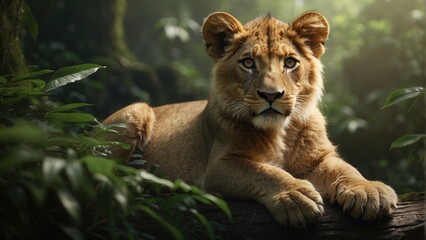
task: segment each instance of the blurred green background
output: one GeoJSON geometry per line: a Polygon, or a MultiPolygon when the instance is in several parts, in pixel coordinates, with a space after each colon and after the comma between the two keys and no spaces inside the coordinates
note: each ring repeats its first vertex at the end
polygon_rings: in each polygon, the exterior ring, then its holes
{"type": "Polygon", "coordinates": [[[88,80],[69,85],[57,91],[61,102],[83,102],[95,104],[89,110],[101,120],[119,108],[136,101],[146,101],[155,106],[168,103],[207,98],[213,61],[206,55],[200,32],[200,26],[207,15],[216,11],[225,11],[234,15],[243,23],[268,12],[287,23],[306,10],[317,10],[324,14],[330,22],[331,32],[322,61],[325,67],[326,91],[321,107],[328,120],[329,135],[345,159],[360,170],[368,178],[383,181],[391,185],[400,193],[424,190],[423,162],[425,151],[422,142],[406,148],[389,150],[391,142],[401,135],[412,133],[425,133],[425,101],[421,99],[414,104],[407,102],[381,110],[388,94],[394,89],[425,85],[425,3],[421,0],[342,0],[338,1],[322,0],[311,1],[297,0],[266,1],[261,0],[180,0],[39,0],[26,2],[30,7],[39,26],[39,36],[35,41],[28,33],[23,36],[23,49],[30,69],[55,68],[88,62],[106,65],[107,69],[96,74],[88,80]]]}

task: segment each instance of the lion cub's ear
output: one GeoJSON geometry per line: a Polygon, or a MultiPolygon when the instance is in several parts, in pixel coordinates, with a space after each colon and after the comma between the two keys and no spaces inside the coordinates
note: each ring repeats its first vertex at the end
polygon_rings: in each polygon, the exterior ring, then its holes
{"type": "Polygon", "coordinates": [[[222,57],[225,51],[225,47],[236,37],[236,34],[244,32],[244,29],[242,25],[236,18],[229,14],[224,12],[217,12],[208,16],[205,20],[202,27],[202,35],[205,42],[206,47],[208,55],[216,61],[222,57]]]}
{"type": "Polygon", "coordinates": [[[311,11],[305,13],[301,15],[292,23],[291,28],[296,31],[298,35],[308,40],[306,43],[311,49],[315,57],[319,58],[325,51],[324,44],[328,37],[329,31],[329,26],[328,22],[325,17],[321,14],[315,11],[311,11]]]}

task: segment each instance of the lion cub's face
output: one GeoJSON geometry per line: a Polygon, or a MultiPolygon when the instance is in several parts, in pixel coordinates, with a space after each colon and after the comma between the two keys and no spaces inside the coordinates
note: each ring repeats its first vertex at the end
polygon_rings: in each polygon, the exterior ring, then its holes
{"type": "Polygon", "coordinates": [[[269,16],[257,18],[243,26],[240,22],[230,15],[225,13],[216,13],[209,16],[203,26],[203,35],[209,55],[216,61],[212,94],[222,107],[223,114],[235,121],[249,123],[261,129],[279,129],[287,123],[291,117],[304,119],[320,98],[322,88],[321,65],[318,59],[324,52],[323,44],[328,35],[328,24],[323,16],[315,12],[310,12],[301,16],[290,25],[269,16]]]}

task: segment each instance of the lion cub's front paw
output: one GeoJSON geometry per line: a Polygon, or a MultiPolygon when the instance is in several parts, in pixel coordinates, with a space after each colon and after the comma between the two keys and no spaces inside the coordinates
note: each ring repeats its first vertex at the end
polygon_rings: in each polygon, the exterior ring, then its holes
{"type": "Polygon", "coordinates": [[[279,224],[292,228],[306,228],[311,224],[317,222],[319,218],[324,212],[323,202],[320,195],[309,181],[303,180],[297,180],[296,184],[285,191],[274,194],[264,203],[279,224]]]}
{"type": "Polygon", "coordinates": [[[344,211],[348,213],[352,216],[362,220],[371,221],[381,218],[383,216],[390,216],[392,212],[396,207],[398,200],[396,193],[392,188],[380,182],[374,181],[363,180],[361,181],[347,182],[338,184],[336,191],[336,201],[342,206],[344,211]]]}

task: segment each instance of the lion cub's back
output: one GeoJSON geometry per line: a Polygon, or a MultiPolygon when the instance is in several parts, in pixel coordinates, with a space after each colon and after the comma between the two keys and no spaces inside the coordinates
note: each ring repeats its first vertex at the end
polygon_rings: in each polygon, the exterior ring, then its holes
{"type": "Polygon", "coordinates": [[[144,157],[150,164],[159,165],[159,172],[172,180],[179,178],[187,182],[201,186],[203,185],[204,173],[206,167],[208,147],[207,145],[203,121],[203,112],[208,101],[194,101],[182,103],[166,105],[154,108],[154,112],[156,117],[151,141],[146,147],[143,152],[144,157]]]}

